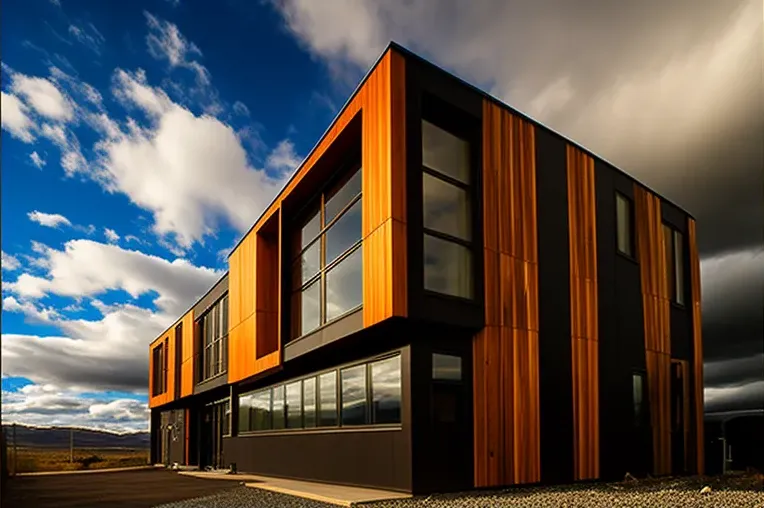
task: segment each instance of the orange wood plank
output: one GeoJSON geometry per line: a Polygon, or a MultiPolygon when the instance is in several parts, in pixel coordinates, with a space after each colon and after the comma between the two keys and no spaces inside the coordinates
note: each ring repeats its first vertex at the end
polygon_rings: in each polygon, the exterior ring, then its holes
{"type": "Polygon", "coordinates": [[[598,351],[598,319],[595,186],[594,162],[592,158],[569,144],[566,151],[570,252],[570,284],[573,410],[574,444],[574,478],[578,480],[599,478],[600,473],[598,351]]]}
{"type": "Polygon", "coordinates": [[[671,423],[670,378],[671,353],[670,346],[670,304],[665,253],[666,248],[663,233],[659,198],[635,183],[634,189],[635,201],[635,218],[642,290],[645,334],[645,351],[647,362],[647,378],[653,436],[653,474],[662,475],[671,473],[671,423]]]}
{"type": "Polygon", "coordinates": [[[486,99],[483,105],[483,212],[486,327],[473,338],[474,377],[475,486],[493,486],[540,481],[539,402],[538,373],[538,276],[536,236],[535,135],[533,126],[486,99]]]}
{"type": "Polygon", "coordinates": [[[692,365],[694,414],[693,413],[695,440],[695,469],[698,474],[704,474],[704,441],[703,410],[704,403],[703,392],[703,349],[702,336],[700,267],[696,235],[696,222],[692,219],[688,219],[688,234],[691,281],[691,297],[693,332],[693,361],[692,365]]]}

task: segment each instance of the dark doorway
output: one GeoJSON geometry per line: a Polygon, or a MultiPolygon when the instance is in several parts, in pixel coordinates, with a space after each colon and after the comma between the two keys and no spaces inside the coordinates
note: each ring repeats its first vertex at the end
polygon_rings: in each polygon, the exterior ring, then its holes
{"type": "Polygon", "coordinates": [[[159,451],[158,456],[162,464],[169,465],[170,461],[170,437],[171,414],[168,410],[161,413],[160,422],[160,426],[159,451]]]}
{"type": "Polygon", "coordinates": [[[438,479],[439,488],[443,490],[456,491],[472,488],[471,466],[472,462],[468,421],[469,415],[467,404],[466,385],[463,379],[462,357],[449,354],[433,353],[432,358],[431,410],[430,416],[432,450],[433,455],[431,463],[434,469],[431,476],[438,479]]]}
{"type": "Polygon", "coordinates": [[[230,404],[228,398],[205,406],[202,414],[201,437],[201,462],[200,466],[203,468],[209,467],[215,469],[219,469],[224,467],[223,456],[223,436],[230,434],[230,404]]]}
{"type": "Polygon", "coordinates": [[[670,387],[671,395],[671,434],[672,474],[685,474],[688,470],[687,447],[689,435],[689,405],[688,362],[684,360],[671,360],[671,383],[670,387]]]}

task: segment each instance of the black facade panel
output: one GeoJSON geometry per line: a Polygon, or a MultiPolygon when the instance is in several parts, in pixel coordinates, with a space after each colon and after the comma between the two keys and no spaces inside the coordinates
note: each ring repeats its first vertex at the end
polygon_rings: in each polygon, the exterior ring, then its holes
{"type": "Polygon", "coordinates": [[[235,463],[238,471],[265,475],[362,486],[380,487],[409,492],[411,488],[410,449],[407,429],[389,430],[298,433],[264,436],[244,436],[224,438],[223,443],[224,464],[235,463]]]}
{"type": "Polygon", "coordinates": [[[289,342],[284,346],[283,359],[286,362],[308,353],[360,330],[363,328],[363,309],[361,308],[345,316],[322,327],[318,330],[310,334],[289,342]]]}
{"type": "Polygon", "coordinates": [[[201,382],[202,383],[195,384],[193,390],[193,394],[195,395],[211,391],[221,387],[227,385],[228,381],[228,373],[227,371],[217,376],[201,382]]]}
{"type": "Polygon", "coordinates": [[[200,317],[218,300],[226,293],[228,292],[229,282],[229,277],[227,273],[203,298],[193,307],[194,319],[196,320],[200,317]]]}
{"type": "MultiPolygon", "coordinates": [[[[649,426],[635,423],[633,399],[633,374],[645,372],[644,327],[640,268],[637,259],[626,256],[617,251],[616,192],[632,202],[632,217],[634,217],[634,199],[633,182],[605,163],[596,160],[595,165],[597,233],[597,260],[599,331],[600,470],[602,479],[622,479],[625,473],[644,474],[650,470],[652,445],[649,426]]],[[[636,254],[636,242],[633,247],[636,254]]]]}
{"type": "MultiPolygon", "coordinates": [[[[258,433],[241,433],[223,439],[223,464],[235,463],[238,471],[265,475],[407,491],[412,491],[411,454],[411,407],[410,348],[401,348],[401,392],[402,401],[400,426],[354,428],[350,427],[307,431],[300,430],[258,433]]],[[[314,370],[305,370],[310,365],[295,361],[289,371],[282,371],[268,378],[265,386],[321,371],[313,362],[314,370]],[[301,366],[299,372],[294,365],[301,366]]],[[[353,355],[339,354],[333,358],[342,358],[350,362],[367,358],[362,354],[353,355]]],[[[317,364],[333,363],[324,367],[343,367],[326,357],[317,364]]],[[[324,347],[315,353],[324,353],[324,347]]],[[[245,389],[239,389],[236,393],[243,393],[245,389]]],[[[249,386],[247,390],[257,387],[249,386]]]]}
{"type": "Polygon", "coordinates": [[[407,148],[406,169],[408,268],[408,314],[410,318],[478,329],[484,325],[484,304],[482,238],[482,113],[483,97],[478,93],[455,78],[427,63],[417,59],[406,59],[406,144],[407,148]],[[473,216],[472,226],[474,285],[474,299],[470,301],[431,293],[424,290],[422,172],[421,122],[424,117],[470,141],[472,147],[471,158],[473,183],[471,200],[473,216]]]}
{"type": "Polygon", "coordinates": [[[539,283],[539,369],[541,477],[543,483],[561,483],[573,480],[573,406],[571,384],[572,380],[569,243],[566,155],[566,145],[563,139],[543,128],[536,126],[536,174],[539,283]]]}

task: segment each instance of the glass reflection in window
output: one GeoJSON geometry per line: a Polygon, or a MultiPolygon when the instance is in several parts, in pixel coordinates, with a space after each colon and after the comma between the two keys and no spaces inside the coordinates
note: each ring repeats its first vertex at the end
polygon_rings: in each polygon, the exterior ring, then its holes
{"type": "Polygon", "coordinates": [[[464,298],[473,298],[472,262],[472,256],[470,250],[465,246],[429,235],[424,235],[424,287],[428,290],[464,298]]]}
{"type": "Polygon", "coordinates": [[[319,388],[320,404],[319,409],[320,413],[319,426],[335,426],[337,423],[337,378],[336,371],[332,371],[319,376],[319,388]]]}
{"type": "Polygon", "coordinates": [[[378,424],[395,423],[401,423],[401,359],[399,355],[394,357],[372,363],[371,368],[372,423],[378,424]]]}
{"type": "Polygon", "coordinates": [[[432,358],[432,380],[455,381],[461,381],[462,377],[462,361],[461,357],[457,356],[437,353],[433,353],[432,358]]]}
{"type": "Polygon", "coordinates": [[[422,150],[423,164],[427,167],[467,184],[470,184],[470,175],[469,146],[468,142],[442,129],[427,121],[422,120],[422,150]]]}
{"type": "Polygon", "coordinates": [[[362,425],[367,424],[366,415],[367,413],[366,408],[367,404],[366,393],[366,365],[361,365],[347,368],[341,370],[341,392],[342,396],[341,403],[341,421],[343,426],[362,425]]]}
{"type": "Polygon", "coordinates": [[[358,306],[363,302],[362,247],[360,247],[329,270],[326,275],[326,319],[329,321],[358,306]]]}
{"type": "Polygon", "coordinates": [[[316,426],[316,378],[314,377],[303,380],[303,413],[304,427],[307,428],[316,426]]]}
{"type": "Polygon", "coordinates": [[[287,428],[302,428],[302,383],[299,381],[286,385],[286,400],[287,424],[287,428]]]}

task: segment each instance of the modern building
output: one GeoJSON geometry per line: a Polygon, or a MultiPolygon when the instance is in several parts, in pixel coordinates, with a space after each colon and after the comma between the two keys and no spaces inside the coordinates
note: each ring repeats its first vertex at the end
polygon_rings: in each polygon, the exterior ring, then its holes
{"type": "Polygon", "coordinates": [[[233,464],[238,471],[421,493],[527,483],[623,478],[624,474],[679,474],[703,471],[703,403],[699,268],[693,217],[589,151],[393,43],[366,76],[307,158],[231,253],[227,275],[150,345],[150,397],[153,458],[159,462],[228,468],[233,464]]]}

